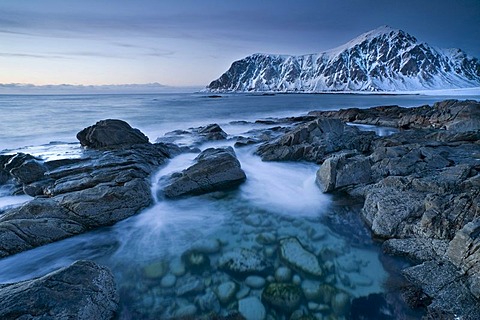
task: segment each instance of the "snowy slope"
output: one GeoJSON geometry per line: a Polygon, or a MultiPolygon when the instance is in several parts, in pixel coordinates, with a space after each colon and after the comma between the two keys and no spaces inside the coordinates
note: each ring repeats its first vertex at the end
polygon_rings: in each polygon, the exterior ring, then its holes
{"type": "Polygon", "coordinates": [[[207,90],[215,92],[261,91],[288,92],[360,91],[407,91],[431,89],[448,89],[474,87],[480,86],[480,62],[475,58],[469,57],[459,49],[439,49],[420,42],[414,37],[401,30],[383,26],[364,34],[339,47],[322,53],[297,56],[264,54],[255,54],[234,62],[228,71],[207,86],[207,90]]]}

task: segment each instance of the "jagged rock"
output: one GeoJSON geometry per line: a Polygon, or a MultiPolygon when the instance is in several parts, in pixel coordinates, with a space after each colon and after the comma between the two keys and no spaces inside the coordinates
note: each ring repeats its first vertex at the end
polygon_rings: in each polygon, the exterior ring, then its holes
{"type": "Polygon", "coordinates": [[[321,266],[316,256],[312,253],[306,250],[302,245],[297,238],[293,237],[280,240],[279,255],[281,260],[292,268],[298,271],[308,275],[316,277],[320,277],[324,274],[321,266]]]}
{"type": "Polygon", "coordinates": [[[200,127],[197,132],[207,140],[209,141],[224,140],[227,138],[227,135],[223,130],[218,124],[210,124],[204,127],[200,127]]]}
{"type": "Polygon", "coordinates": [[[82,319],[88,320],[93,319],[112,319],[116,312],[119,300],[112,273],[106,268],[89,261],[78,261],[69,266],[58,270],[39,278],[16,283],[0,285],[0,318],[5,319],[82,319]]]}
{"type": "Polygon", "coordinates": [[[244,278],[250,275],[266,275],[272,268],[269,262],[262,256],[258,254],[254,251],[249,249],[243,248],[237,248],[233,250],[228,252],[227,252],[220,257],[218,261],[219,270],[220,269],[234,276],[244,278]]]}
{"type": "Polygon", "coordinates": [[[363,155],[359,155],[343,152],[326,159],[321,166],[316,175],[316,180],[317,184],[323,192],[329,192],[341,188],[354,185],[366,184],[372,181],[371,165],[369,159],[363,155]]]}
{"type": "Polygon", "coordinates": [[[169,198],[173,198],[185,195],[194,194],[194,195],[223,190],[237,186],[246,180],[246,176],[240,165],[235,155],[233,148],[229,147],[227,148],[210,148],[205,150],[197,156],[195,164],[180,173],[176,173],[171,176],[169,183],[163,190],[165,196],[169,198]]]}
{"type": "Polygon", "coordinates": [[[470,290],[475,297],[480,300],[480,219],[476,219],[464,226],[461,230],[457,232],[455,236],[449,245],[447,254],[451,262],[463,271],[469,278],[468,282],[470,290]]]}
{"type": "Polygon", "coordinates": [[[108,119],[99,121],[94,125],[84,129],[77,134],[77,139],[80,141],[81,145],[95,149],[106,148],[116,148],[127,147],[136,144],[145,144],[149,143],[148,137],[147,137],[138,129],[134,129],[127,123],[125,121],[113,119],[108,119]]]}
{"type": "Polygon", "coordinates": [[[262,301],[267,304],[276,309],[289,313],[295,310],[300,305],[303,298],[302,291],[300,287],[296,285],[292,284],[282,283],[271,283],[262,291],[262,301]]]}
{"type": "Polygon", "coordinates": [[[452,264],[448,262],[428,261],[416,266],[410,267],[404,270],[403,273],[408,280],[413,283],[422,288],[422,291],[429,297],[433,299],[432,303],[427,308],[427,319],[436,319],[434,315],[442,314],[446,320],[460,315],[465,319],[480,319],[480,306],[477,299],[470,293],[463,277],[452,264]]]}
{"type": "Polygon", "coordinates": [[[345,149],[356,150],[360,152],[366,152],[370,147],[370,143],[374,136],[374,132],[361,132],[355,127],[347,126],[340,121],[335,119],[318,119],[299,126],[280,137],[270,142],[265,143],[257,149],[257,153],[261,156],[263,161],[288,160],[303,160],[317,162],[322,162],[327,155],[345,149]]]}
{"type": "MultiPolygon", "coordinates": [[[[59,240],[103,226],[108,226],[137,213],[152,203],[149,175],[172,154],[176,152],[176,148],[168,145],[160,144],[143,144],[130,147],[132,148],[100,151],[92,150],[88,152],[89,158],[70,160],[60,160],[42,163],[48,170],[36,181],[22,187],[27,194],[38,196],[48,196],[48,198],[36,198],[19,207],[7,210],[0,216],[0,257],[6,256],[59,240]]],[[[26,161],[32,160],[31,156],[19,155],[8,162],[9,171],[21,165],[26,161]]]]}
{"type": "Polygon", "coordinates": [[[385,253],[397,256],[404,256],[416,263],[421,263],[427,261],[439,259],[445,255],[448,247],[448,241],[446,240],[418,238],[410,238],[406,239],[390,239],[385,241],[382,246],[385,253]]]}

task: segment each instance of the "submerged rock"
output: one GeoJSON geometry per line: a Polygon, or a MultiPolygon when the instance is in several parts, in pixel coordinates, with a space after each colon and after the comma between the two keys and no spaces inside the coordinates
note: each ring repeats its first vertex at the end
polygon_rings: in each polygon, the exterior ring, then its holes
{"type": "Polygon", "coordinates": [[[227,148],[210,148],[205,150],[197,156],[195,164],[180,173],[176,173],[171,176],[169,183],[163,190],[165,196],[169,198],[173,198],[186,195],[196,195],[216,191],[221,191],[235,187],[244,182],[246,178],[245,172],[241,169],[240,163],[237,159],[233,148],[229,147],[227,148]]]}
{"type": "Polygon", "coordinates": [[[280,240],[279,253],[280,259],[292,268],[302,273],[315,277],[322,277],[323,271],[321,266],[316,256],[312,253],[306,250],[302,245],[298,239],[294,237],[291,237],[280,240]]]}
{"type": "Polygon", "coordinates": [[[232,301],[238,289],[236,283],[232,281],[228,281],[221,284],[216,288],[216,292],[218,299],[222,304],[226,305],[232,301]]]}
{"type": "Polygon", "coordinates": [[[77,139],[80,141],[81,145],[95,149],[106,148],[118,148],[131,146],[135,144],[145,144],[149,143],[148,137],[147,137],[138,129],[134,129],[125,121],[113,119],[108,119],[99,121],[94,125],[84,129],[77,134],[77,139]]]}
{"type": "Polygon", "coordinates": [[[238,309],[241,315],[247,320],[264,320],[266,317],[266,312],[265,308],[261,302],[257,297],[250,297],[242,299],[238,302],[238,309]]]}
{"type": "Polygon", "coordinates": [[[272,267],[268,261],[264,257],[252,250],[244,248],[237,248],[232,251],[230,251],[224,254],[219,258],[218,263],[219,269],[220,269],[234,276],[244,278],[250,275],[265,275],[269,273],[272,269],[272,267]]]}
{"type": "Polygon", "coordinates": [[[280,310],[284,312],[291,313],[300,306],[303,297],[301,288],[297,285],[284,283],[271,283],[262,291],[262,301],[274,308],[280,310]]]}
{"type": "Polygon", "coordinates": [[[17,283],[0,285],[0,319],[83,319],[87,320],[94,319],[112,319],[116,312],[119,300],[112,273],[106,268],[89,261],[77,261],[71,265],[53,272],[42,277],[17,283]]]}

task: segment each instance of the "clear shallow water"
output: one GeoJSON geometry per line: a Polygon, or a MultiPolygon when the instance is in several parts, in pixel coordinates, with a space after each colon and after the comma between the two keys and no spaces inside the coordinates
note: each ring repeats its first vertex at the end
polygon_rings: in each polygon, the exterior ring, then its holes
{"type": "MultiPolygon", "coordinates": [[[[359,221],[354,227],[326,218],[357,214],[358,206],[350,206],[348,198],[340,201],[319,192],[314,182],[317,165],[305,163],[276,163],[262,162],[253,153],[253,147],[235,150],[248,179],[238,190],[172,201],[162,199],[158,192],[162,186],[162,178],[191,164],[196,154],[183,154],[173,159],[152,176],[152,194],[156,203],[141,213],[110,227],[48,245],[0,260],[0,283],[12,282],[40,276],[79,259],[91,259],[110,267],[115,275],[121,297],[121,319],[166,318],[194,309],[197,315],[213,311],[223,313],[237,309],[238,300],[248,296],[261,298],[262,288],[250,287],[246,281],[229,276],[217,267],[220,256],[237,248],[247,248],[266,258],[276,269],[286,265],[279,258],[277,251],[280,239],[296,237],[306,250],[316,255],[328,271],[327,277],[318,280],[294,271],[295,279],[302,285],[311,282],[316,287],[327,284],[352,299],[388,290],[384,285],[388,275],[381,262],[382,254],[378,246],[370,240],[369,234],[359,221]],[[182,272],[181,257],[187,250],[210,245],[209,253],[210,267],[199,275],[182,272]],[[219,286],[230,281],[236,284],[235,298],[223,305],[215,301],[219,286]],[[185,295],[177,288],[201,281],[202,289],[185,295]]],[[[120,118],[147,133],[152,141],[167,131],[218,122],[229,135],[243,134],[261,125],[229,123],[236,120],[252,120],[273,116],[289,116],[303,114],[311,110],[334,109],[341,107],[368,107],[376,105],[396,104],[414,106],[440,100],[444,97],[397,96],[299,95],[256,96],[230,95],[220,99],[209,99],[202,95],[144,95],[134,96],[0,96],[0,109],[10,115],[10,121],[0,128],[0,149],[10,153],[19,150],[49,159],[82,156],[82,150],[74,141],[76,132],[104,118],[120,118]]],[[[303,300],[300,309],[313,314],[342,316],[327,303],[318,299],[314,301],[303,300]],[[308,302],[315,303],[326,310],[319,311],[309,307],[308,302]]],[[[8,188],[1,188],[0,193],[0,209],[26,201],[29,197],[11,197],[8,188]]],[[[228,142],[204,145],[202,148],[233,144],[228,142]]],[[[270,314],[280,319],[284,316],[267,309],[270,314]]],[[[388,130],[382,130],[377,133],[387,134],[388,130]]]]}

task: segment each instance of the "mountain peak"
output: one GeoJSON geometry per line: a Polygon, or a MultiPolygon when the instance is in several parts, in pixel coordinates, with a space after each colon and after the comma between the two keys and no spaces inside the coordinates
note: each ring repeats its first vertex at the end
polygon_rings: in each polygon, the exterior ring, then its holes
{"type": "Polygon", "coordinates": [[[477,59],[469,57],[460,50],[445,50],[432,47],[425,43],[418,42],[416,38],[402,30],[384,25],[360,35],[342,46],[317,54],[295,56],[259,54],[242,59],[233,63],[229,70],[218,79],[211,82],[207,88],[213,91],[266,91],[299,92],[349,91],[409,91],[431,89],[463,88],[480,86],[480,64],[477,59]]]}

